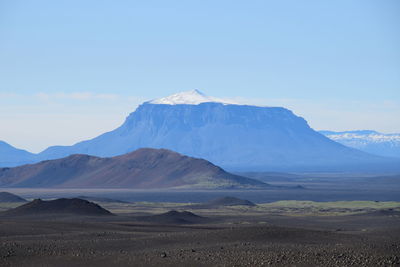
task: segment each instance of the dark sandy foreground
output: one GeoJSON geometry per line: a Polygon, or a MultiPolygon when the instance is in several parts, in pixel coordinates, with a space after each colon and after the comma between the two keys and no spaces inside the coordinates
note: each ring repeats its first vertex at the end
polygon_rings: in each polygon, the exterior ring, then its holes
{"type": "Polygon", "coordinates": [[[177,266],[343,266],[400,266],[400,216],[373,214],[371,215],[358,215],[311,217],[307,216],[269,216],[261,220],[245,222],[243,216],[225,218],[221,216],[212,223],[197,225],[159,225],[152,223],[140,223],[127,216],[112,216],[112,218],[71,217],[45,218],[0,218],[0,266],[177,266]]]}

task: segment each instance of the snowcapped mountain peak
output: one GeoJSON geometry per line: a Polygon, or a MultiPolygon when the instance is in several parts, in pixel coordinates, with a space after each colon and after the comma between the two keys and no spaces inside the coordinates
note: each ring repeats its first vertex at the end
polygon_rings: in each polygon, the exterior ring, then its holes
{"type": "Polygon", "coordinates": [[[204,94],[198,90],[194,90],[186,91],[178,93],[162,98],[152,100],[146,103],[153,104],[159,104],[176,105],[181,104],[198,105],[198,104],[210,102],[226,104],[238,104],[231,101],[226,100],[208,96],[204,94]]]}

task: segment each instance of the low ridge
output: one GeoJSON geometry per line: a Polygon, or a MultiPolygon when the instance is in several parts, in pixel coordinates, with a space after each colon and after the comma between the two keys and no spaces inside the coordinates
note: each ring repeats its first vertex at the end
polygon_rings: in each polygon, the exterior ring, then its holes
{"type": "Polygon", "coordinates": [[[207,218],[200,216],[188,211],[180,211],[172,210],[165,213],[155,215],[147,216],[143,216],[138,218],[139,221],[143,221],[155,223],[168,224],[190,224],[203,223],[209,220],[207,218]]]}
{"type": "Polygon", "coordinates": [[[82,199],[93,202],[97,202],[112,203],[129,203],[129,202],[116,199],[107,198],[105,197],[87,196],[79,196],[76,198],[82,199]]]}
{"type": "Polygon", "coordinates": [[[234,197],[226,196],[227,197],[223,197],[212,200],[206,203],[207,205],[214,206],[255,206],[257,205],[248,200],[238,198],[234,197]]]}

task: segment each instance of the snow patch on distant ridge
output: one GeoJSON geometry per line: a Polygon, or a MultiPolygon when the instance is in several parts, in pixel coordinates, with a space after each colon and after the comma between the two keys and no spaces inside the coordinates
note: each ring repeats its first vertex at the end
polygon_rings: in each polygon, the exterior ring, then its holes
{"type": "Polygon", "coordinates": [[[204,94],[198,90],[192,90],[190,91],[186,91],[168,96],[163,98],[155,99],[147,102],[145,103],[154,104],[160,104],[175,105],[182,104],[197,105],[203,103],[208,103],[210,102],[226,104],[237,104],[239,103],[233,101],[212,97],[208,96],[204,94]]]}
{"type": "Polygon", "coordinates": [[[370,130],[362,130],[358,131],[347,131],[341,132],[325,131],[321,131],[319,132],[325,135],[331,139],[339,142],[343,140],[355,141],[368,143],[369,142],[376,142],[376,143],[392,141],[393,142],[398,142],[400,145],[400,134],[396,133],[392,134],[385,134],[370,130]]]}
{"type": "Polygon", "coordinates": [[[320,133],[335,141],[347,146],[351,147],[373,154],[389,157],[400,157],[400,133],[386,134],[375,131],[369,130],[361,130],[357,131],[346,131],[342,132],[324,131],[320,131],[320,133]]]}

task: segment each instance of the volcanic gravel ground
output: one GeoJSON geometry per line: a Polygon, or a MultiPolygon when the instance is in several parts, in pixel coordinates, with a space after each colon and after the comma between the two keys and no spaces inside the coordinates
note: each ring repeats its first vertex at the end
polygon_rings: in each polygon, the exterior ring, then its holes
{"type": "MultiPolygon", "coordinates": [[[[362,229],[345,232],[331,229],[323,230],[311,230],[309,224],[305,230],[300,224],[308,218],[282,217],[282,225],[298,225],[294,227],[252,224],[247,225],[231,224],[173,225],[161,225],[135,222],[126,217],[115,216],[111,219],[85,217],[63,218],[42,218],[38,219],[22,218],[0,218],[0,266],[156,266],[324,266],[400,266],[400,226],[398,218],[389,218],[393,221],[391,228],[379,227],[380,222],[374,217],[368,231],[362,229]]],[[[368,225],[370,217],[360,215],[359,222],[363,228],[368,225]]],[[[346,220],[344,215],[341,220],[342,227],[346,220]]],[[[358,218],[347,216],[353,221],[358,218]]],[[[389,219],[382,217],[382,222],[389,219]]],[[[274,225],[280,224],[276,219],[274,225]]],[[[320,220],[317,224],[324,224],[320,220]]]]}

